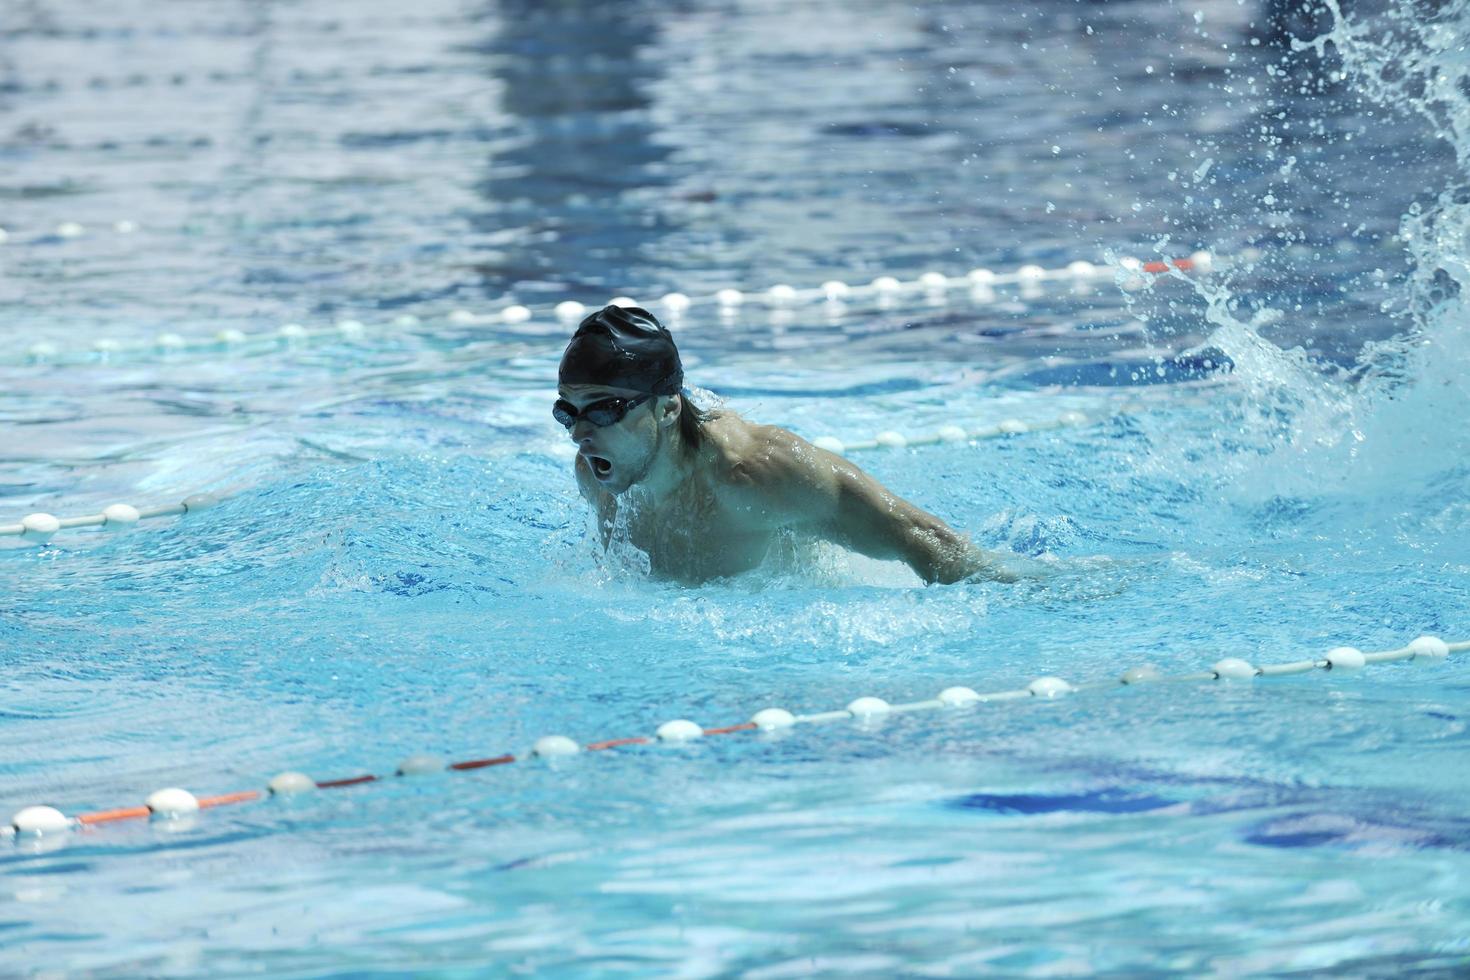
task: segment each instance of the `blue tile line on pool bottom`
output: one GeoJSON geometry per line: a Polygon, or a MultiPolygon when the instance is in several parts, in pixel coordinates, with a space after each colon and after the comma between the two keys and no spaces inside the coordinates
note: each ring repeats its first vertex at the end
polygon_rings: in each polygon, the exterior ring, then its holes
{"type": "MultiPolygon", "coordinates": [[[[1092,280],[1111,275],[1126,290],[1144,289],[1154,277],[1211,272],[1219,259],[1201,250],[1187,258],[1148,262],[1132,257],[1121,258],[1113,265],[1074,260],[1064,268],[1049,270],[1037,265],[1024,265],[1010,273],[977,268],[960,277],[932,271],[908,281],[881,275],[864,286],[831,279],[818,287],[801,289],[782,283],[755,292],[728,288],[706,295],[691,296],[678,292],[666,293],[655,302],[665,313],[677,317],[694,306],[713,305],[724,315],[732,315],[748,302],[762,304],[776,312],[819,300],[839,311],[848,300],[874,297],[882,308],[893,307],[903,296],[920,296],[932,302],[943,303],[951,290],[967,289],[974,303],[993,302],[995,286],[1016,285],[1024,298],[1039,295],[1043,283],[1065,280],[1085,289],[1092,280]]],[[[97,340],[88,351],[67,351],[45,340],[30,344],[17,359],[0,356],[0,363],[96,362],[114,357],[228,350],[239,352],[251,346],[275,348],[322,340],[352,341],[364,336],[370,327],[358,319],[345,319],[329,326],[310,328],[297,323],[288,323],[275,330],[247,333],[235,328],[222,329],[212,336],[188,338],[173,332],[163,332],[150,341],[123,342],[107,338],[97,340]]],[[[457,309],[447,313],[446,322],[458,326],[526,324],[539,316],[573,324],[589,310],[583,303],[569,300],[537,308],[514,303],[489,314],[457,309]]],[[[393,327],[410,330],[422,324],[420,317],[406,313],[390,322],[393,327]]],[[[626,295],[611,298],[608,305],[639,306],[640,302],[626,295]]],[[[82,234],[75,225],[68,228],[68,235],[82,234]]]]}
{"type": "MultiPolygon", "coordinates": [[[[224,494],[198,493],[187,497],[177,504],[140,508],[130,504],[116,503],[106,507],[99,513],[62,519],[44,511],[25,515],[19,522],[0,525],[0,537],[17,536],[42,545],[59,531],[79,527],[99,527],[108,531],[128,530],[143,520],[169,516],[178,516],[210,508],[226,498],[224,494]]],[[[828,435],[814,439],[813,445],[841,456],[851,452],[926,446],[949,442],[955,443],[998,438],[1069,427],[1082,427],[1094,421],[1082,412],[1068,411],[1051,420],[1028,422],[1013,418],[975,429],[968,429],[955,425],[947,425],[930,434],[906,436],[895,431],[880,432],[873,439],[844,442],[828,435]]],[[[1122,405],[1109,416],[1114,417],[1136,411],[1138,406],[1122,405]]]]}
{"type": "MultiPolygon", "coordinates": [[[[970,707],[985,703],[1035,698],[1052,699],[1079,692],[1165,682],[1240,681],[1314,671],[1357,671],[1370,664],[1405,661],[1441,664],[1452,654],[1470,650],[1470,640],[1448,643],[1434,636],[1420,636],[1400,649],[1367,653],[1346,645],[1329,650],[1322,658],[1259,666],[1236,657],[1219,660],[1207,671],[1181,675],[1164,675],[1151,665],[1134,666],[1115,679],[1074,684],[1055,676],[1038,677],[1023,689],[984,693],[962,686],[947,687],[934,699],[895,705],[873,696],[858,697],[843,709],[800,715],[775,707],[756,712],[746,723],[707,729],[688,719],[676,719],[660,725],[652,738],[639,736],[582,744],[564,735],[548,735],[537,740],[528,752],[452,763],[433,755],[414,755],[402,761],[392,775],[402,777],[452,770],[464,771],[538,759],[550,759],[630,745],[684,744],[709,736],[749,731],[772,733],[798,726],[848,720],[871,722],[892,714],[970,707]]],[[[178,827],[201,809],[250,802],[269,796],[286,795],[379,782],[383,778],[373,774],[319,781],[300,772],[288,771],[274,776],[263,790],[247,790],[200,798],[177,786],[150,793],[142,805],[70,816],[53,807],[35,804],[18,811],[0,831],[0,839],[11,838],[23,845],[49,846],[73,831],[98,824],[137,819],[165,820],[178,827]]]]}

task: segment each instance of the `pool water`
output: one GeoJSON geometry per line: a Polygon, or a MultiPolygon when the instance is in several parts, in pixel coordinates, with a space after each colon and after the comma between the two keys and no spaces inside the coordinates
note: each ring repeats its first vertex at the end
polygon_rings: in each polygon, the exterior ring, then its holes
{"type": "MultiPolygon", "coordinates": [[[[327,779],[382,773],[418,752],[459,760],[526,752],[539,736],[645,737],[670,718],[731,726],[767,707],[826,712],[863,695],[917,702],[953,685],[1012,691],[1043,675],[1105,681],[1140,663],[1187,675],[1229,656],[1266,664],[1470,633],[1470,439],[1464,426],[1465,126],[1463,4],[1353,10],[1319,52],[1279,38],[1280,15],[1251,3],[620,3],[156,3],[26,4],[0,24],[0,293],[9,344],[0,355],[0,523],[221,493],[218,507],[124,532],[66,529],[46,543],[0,537],[0,811],[44,802],[72,814],[135,803],[164,785],[210,794],[258,788],[284,769],[327,779]],[[629,550],[599,554],[550,405],[565,326],[551,304],[946,272],[1106,264],[1096,280],[789,307],[696,305],[672,323],[699,398],[814,439],[1086,416],[1088,422],[989,439],[853,453],[884,484],[993,547],[1057,563],[1045,582],[924,587],[906,568],[816,545],[739,577],[691,588],[647,579],[629,550]],[[1216,270],[1133,287],[1119,260],[1186,256],[1214,253],[1216,270]],[[211,345],[217,332],[324,328],[359,320],[362,334],[211,345]],[[513,302],[537,311],[527,323],[491,316],[513,302]]],[[[591,753],[217,807],[184,822],[121,822],[51,840],[0,841],[0,975],[673,975],[1457,974],[1470,965],[1466,659],[1398,664],[1242,682],[1146,685],[591,753]]]]}

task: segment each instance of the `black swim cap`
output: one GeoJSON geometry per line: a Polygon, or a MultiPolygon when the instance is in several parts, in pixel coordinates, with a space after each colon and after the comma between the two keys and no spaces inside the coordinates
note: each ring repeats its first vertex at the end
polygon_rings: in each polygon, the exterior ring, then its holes
{"type": "Polygon", "coordinates": [[[585,318],[578,327],[561,360],[558,380],[563,384],[586,384],[629,389],[656,395],[677,394],[683,386],[682,364],[671,334],[651,313],[640,308],[609,305],[585,318]]]}

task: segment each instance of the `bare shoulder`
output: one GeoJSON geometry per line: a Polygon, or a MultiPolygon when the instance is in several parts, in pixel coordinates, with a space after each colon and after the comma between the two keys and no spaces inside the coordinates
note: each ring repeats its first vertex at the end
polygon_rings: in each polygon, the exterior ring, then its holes
{"type": "Polygon", "coordinates": [[[778,426],[754,423],[732,413],[725,413],[705,424],[705,431],[713,466],[723,482],[737,485],[787,477],[810,467],[826,454],[790,431],[778,426]]]}
{"type": "Polygon", "coordinates": [[[705,425],[711,472],[726,498],[774,517],[810,513],[818,498],[835,495],[841,473],[847,466],[844,460],[813,445],[790,431],[778,426],[753,423],[731,413],[718,417],[705,425]]]}

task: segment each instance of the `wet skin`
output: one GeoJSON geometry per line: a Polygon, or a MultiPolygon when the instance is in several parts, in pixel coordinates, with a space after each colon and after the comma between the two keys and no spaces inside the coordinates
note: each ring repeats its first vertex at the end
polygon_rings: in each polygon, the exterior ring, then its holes
{"type": "MultiPolygon", "coordinates": [[[[974,576],[1010,581],[1017,577],[994,554],[982,551],[945,523],[890,492],[847,460],[814,446],[782,428],[751,423],[732,413],[721,413],[703,424],[704,444],[690,452],[680,435],[678,419],[684,403],[679,395],[653,397],[634,408],[618,423],[601,427],[579,418],[568,434],[579,447],[574,469],[581,494],[596,508],[604,546],[608,545],[616,519],[625,517],[630,542],[648,555],[655,576],[693,583],[746,571],[762,563],[778,533],[788,528],[827,539],[874,558],[903,560],[927,583],[949,583],[974,576]]],[[[558,395],[579,409],[610,397],[633,398],[642,393],[627,389],[586,385],[562,385],[558,395]]]]}

